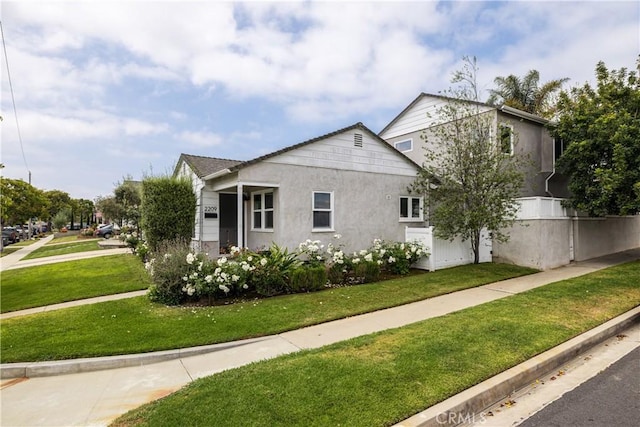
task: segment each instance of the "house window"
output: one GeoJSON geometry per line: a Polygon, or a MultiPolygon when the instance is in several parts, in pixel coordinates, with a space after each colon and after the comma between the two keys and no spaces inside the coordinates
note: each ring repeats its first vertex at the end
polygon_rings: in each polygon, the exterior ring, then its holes
{"type": "Polygon", "coordinates": [[[498,134],[501,153],[507,155],[513,155],[514,145],[514,137],[513,126],[504,124],[499,125],[499,130],[498,134]]]}
{"type": "Polygon", "coordinates": [[[273,203],[273,191],[260,192],[252,193],[252,209],[253,217],[252,230],[261,231],[272,231],[273,229],[274,210],[273,203]]]}
{"type": "Polygon", "coordinates": [[[313,210],[313,231],[331,231],[333,228],[333,192],[319,192],[313,192],[312,208],[313,210]]]}
{"type": "Polygon", "coordinates": [[[408,140],[399,141],[394,143],[394,146],[398,151],[403,152],[407,152],[412,151],[413,147],[413,143],[412,139],[408,139],[408,140]]]}
{"type": "Polygon", "coordinates": [[[422,210],[423,212],[423,199],[419,197],[400,196],[400,221],[422,221],[423,219],[422,210]]]}
{"type": "Polygon", "coordinates": [[[554,138],[554,165],[563,153],[565,149],[564,142],[561,138],[554,138]]]}

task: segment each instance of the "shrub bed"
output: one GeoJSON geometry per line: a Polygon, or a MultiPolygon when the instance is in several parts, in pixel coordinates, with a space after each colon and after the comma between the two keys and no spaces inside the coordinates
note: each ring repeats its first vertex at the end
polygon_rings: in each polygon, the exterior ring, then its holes
{"type": "MultiPolygon", "coordinates": [[[[197,302],[210,304],[214,301],[251,294],[267,297],[283,294],[317,291],[332,286],[375,282],[384,276],[399,276],[409,274],[411,265],[420,258],[429,255],[420,243],[386,242],[375,238],[371,247],[347,255],[340,245],[329,243],[326,247],[318,240],[308,240],[300,244],[296,250],[291,252],[274,244],[266,251],[257,252],[231,247],[228,255],[214,260],[208,259],[205,254],[192,251],[187,241],[179,240],[161,243],[152,255],[144,242],[135,237],[125,239],[143,261],[154,282],[149,294],[152,301],[172,305],[197,302]]],[[[333,237],[338,241],[341,236],[337,234],[333,237]]]]}

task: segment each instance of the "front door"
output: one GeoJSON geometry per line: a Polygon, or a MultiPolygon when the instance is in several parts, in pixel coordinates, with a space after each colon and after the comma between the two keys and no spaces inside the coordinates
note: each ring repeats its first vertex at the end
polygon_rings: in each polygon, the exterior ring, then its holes
{"type": "Polygon", "coordinates": [[[237,246],[237,235],[238,231],[237,216],[237,194],[221,193],[220,196],[220,224],[219,222],[220,232],[219,236],[220,242],[220,253],[229,253],[230,246],[237,246]]]}

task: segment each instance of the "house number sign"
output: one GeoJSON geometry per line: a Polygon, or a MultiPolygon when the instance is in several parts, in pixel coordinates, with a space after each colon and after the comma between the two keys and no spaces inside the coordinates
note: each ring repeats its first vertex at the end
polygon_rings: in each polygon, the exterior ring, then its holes
{"type": "Polygon", "coordinates": [[[218,207],[216,206],[204,206],[204,215],[205,219],[217,219],[218,217],[218,207]]]}

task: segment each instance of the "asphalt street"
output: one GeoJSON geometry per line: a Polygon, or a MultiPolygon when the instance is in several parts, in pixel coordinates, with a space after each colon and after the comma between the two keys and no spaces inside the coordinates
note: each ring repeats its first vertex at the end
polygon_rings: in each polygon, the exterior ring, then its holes
{"type": "Polygon", "coordinates": [[[634,427],[640,425],[640,347],[631,352],[608,368],[552,403],[522,423],[520,427],[606,427],[610,426],[623,427],[634,427]]]}

